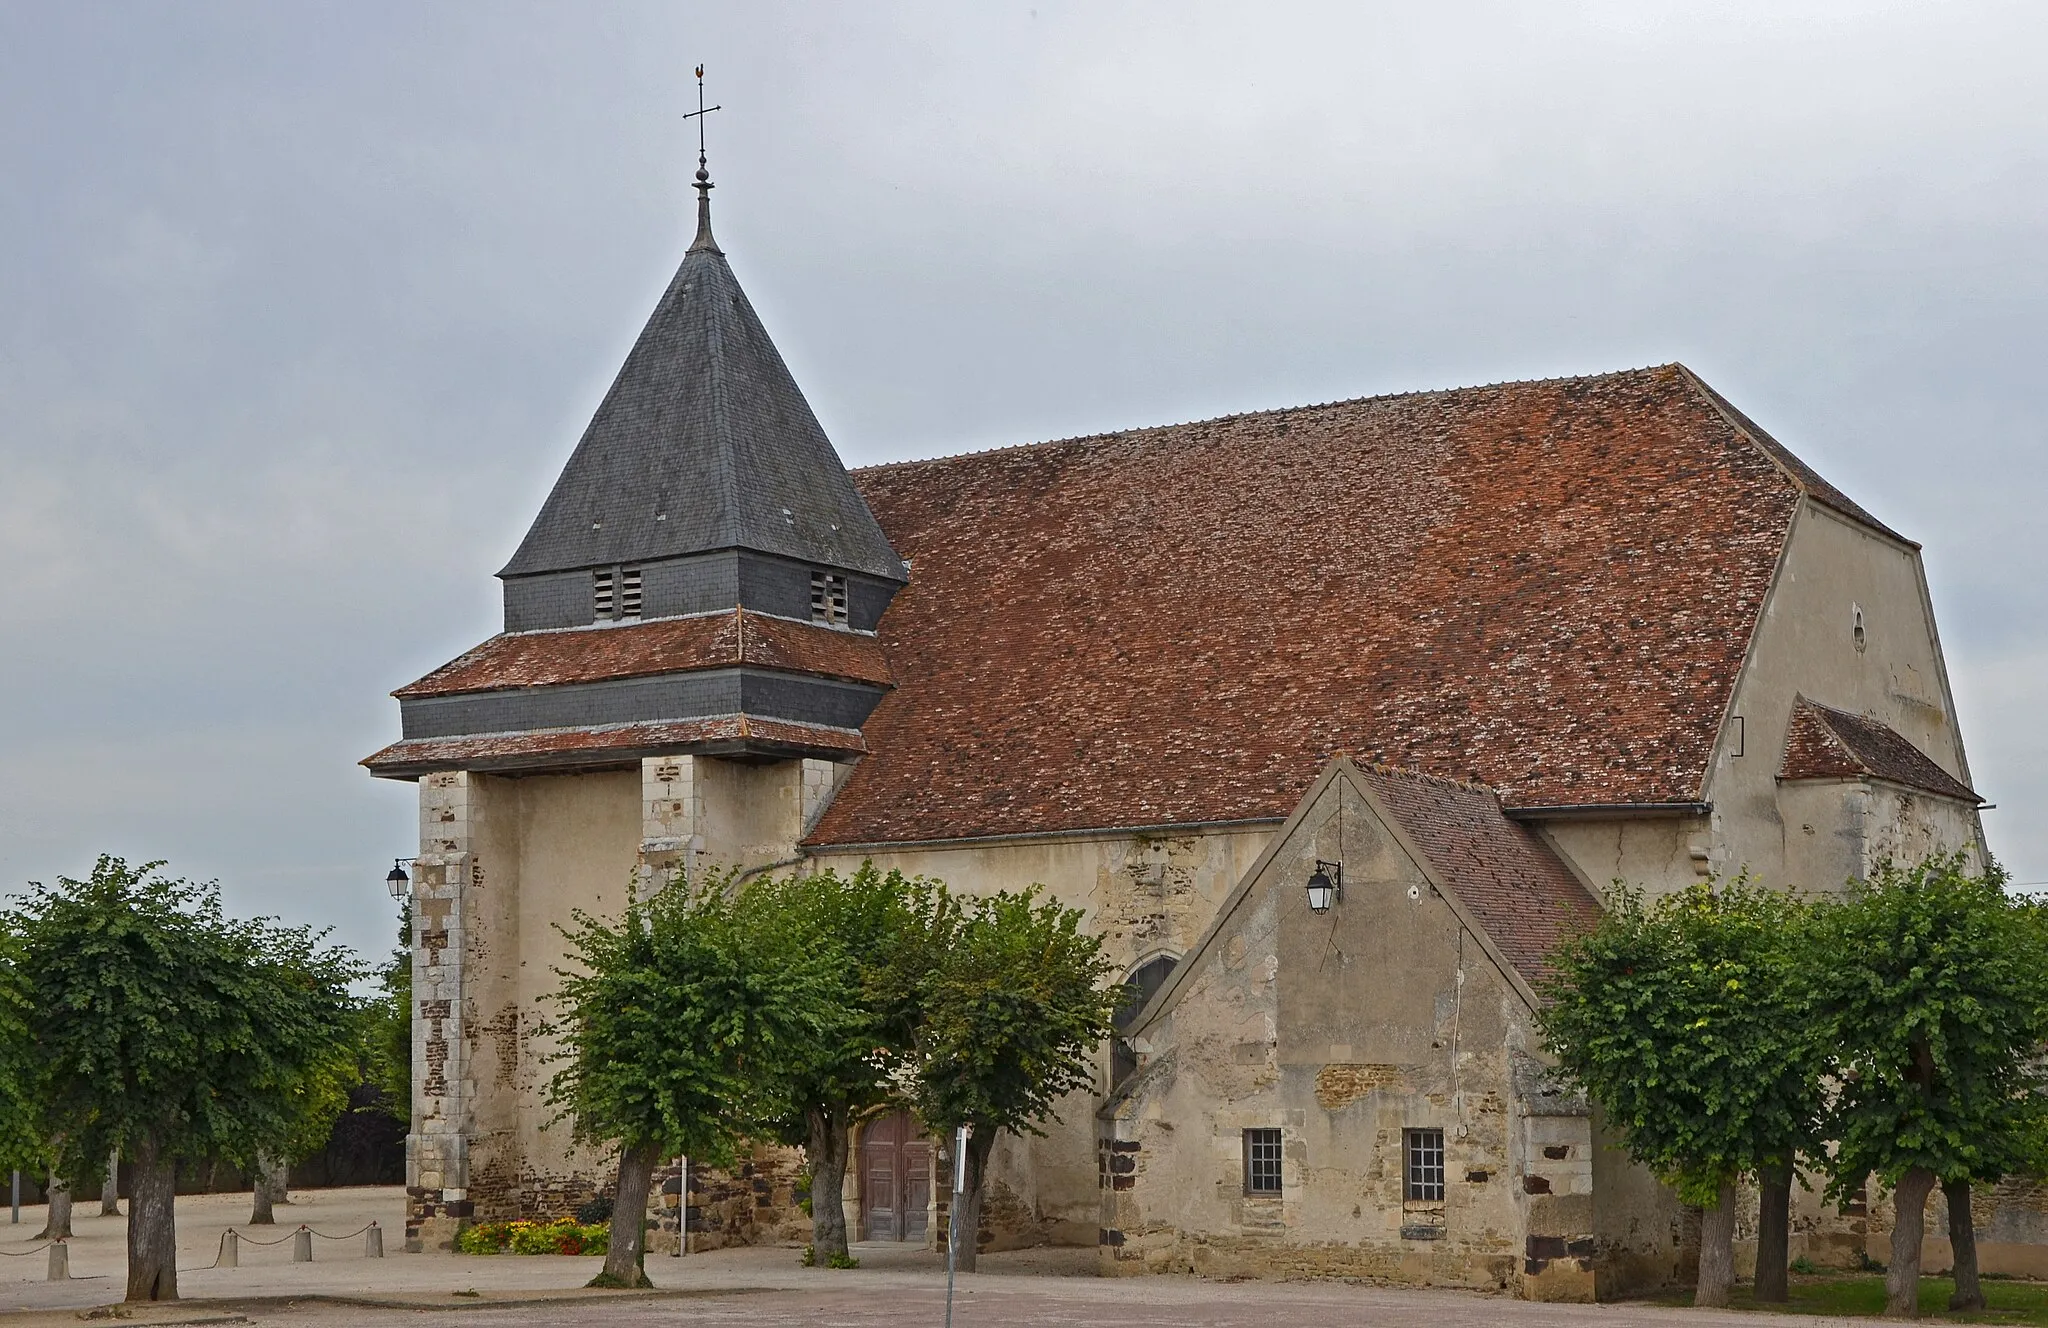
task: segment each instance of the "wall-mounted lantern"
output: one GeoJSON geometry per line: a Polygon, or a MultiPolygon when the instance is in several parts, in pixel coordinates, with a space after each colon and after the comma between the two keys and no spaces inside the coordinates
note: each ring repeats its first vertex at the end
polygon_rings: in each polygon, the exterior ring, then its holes
{"type": "Polygon", "coordinates": [[[405,900],[410,892],[411,880],[404,868],[404,863],[416,861],[408,858],[395,858],[393,867],[384,880],[392,899],[399,901],[405,900]]]}
{"type": "Polygon", "coordinates": [[[1328,862],[1317,860],[1312,874],[1309,878],[1306,886],[1308,905],[1312,912],[1320,915],[1328,911],[1332,904],[1341,898],[1342,882],[1342,866],[1340,862],[1328,862]]]}

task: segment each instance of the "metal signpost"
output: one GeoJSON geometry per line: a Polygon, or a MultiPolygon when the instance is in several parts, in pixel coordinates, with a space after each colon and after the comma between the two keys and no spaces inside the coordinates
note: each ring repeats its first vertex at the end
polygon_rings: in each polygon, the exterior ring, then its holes
{"type": "Polygon", "coordinates": [[[952,1328],[953,1295],[959,1233],[961,1198],[964,1191],[964,1175],[968,1134],[968,1126],[960,1125],[956,1132],[954,1152],[954,1179],[951,1204],[949,1208],[948,1259],[948,1277],[945,1328],[952,1328]]]}
{"type": "Polygon", "coordinates": [[[20,1221],[21,1193],[21,1172],[16,1168],[12,1173],[12,1222],[17,1225],[20,1221]]]}

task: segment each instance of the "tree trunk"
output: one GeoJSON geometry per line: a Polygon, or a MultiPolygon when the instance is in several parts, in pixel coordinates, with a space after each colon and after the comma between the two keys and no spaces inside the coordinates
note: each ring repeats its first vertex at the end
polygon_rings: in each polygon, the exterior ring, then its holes
{"type": "Polygon", "coordinates": [[[819,1265],[826,1265],[831,1255],[846,1256],[848,1252],[848,1233],[843,1201],[843,1183],[849,1155],[848,1110],[841,1104],[826,1107],[811,1107],[806,1110],[808,1129],[807,1160],[810,1166],[814,1258],[819,1265]]]}
{"type": "Polygon", "coordinates": [[[1966,1178],[1942,1183],[1948,1208],[1950,1237],[1953,1251],[1953,1274],[1955,1289],[1948,1302],[1949,1310],[1983,1310],[1986,1304],[1979,1280],[1977,1255],[1971,1206],[1971,1183],[1966,1178]]]}
{"type": "Polygon", "coordinates": [[[656,1145],[646,1144],[627,1147],[621,1155],[613,1206],[605,1268],[589,1285],[602,1287],[639,1288],[652,1286],[644,1270],[646,1212],[653,1171],[659,1159],[656,1145]]]}
{"type": "Polygon", "coordinates": [[[1788,1280],[1790,1196],[1793,1179],[1793,1162],[1788,1157],[1765,1164],[1759,1171],[1759,1219],[1754,1297],[1759,1303],[1786,1303],[1789,1298],[1788,1280]]]}
{"type": "Polygon", "coordinates": [[[1736,1216],[1736,1189],[1732,1180],[1721,1184],[1716,1204],[1704,1211],[1701,1230],[1700,1258],[1694,1303],[1696,1307],[1727,1307],[1734,1279],[1733,1256],[1733,1239],[1736,1216]]]}
{"type": "Polygon", "coordinates": [[[174,1213],[176,1162],[161,1157],[155,1139],[145,1138],[134,1157],[128,1225],[128,1277],[126,1298],[129,1302],[178,1300],[174,1213]]]}
{"type": "Polygon", "coordinates": [[[1895,1213],[1891,1242],[1891,1259],[1886,1278],[1887,1298],[1885,1317],[1914,1319],[1918,1314],[1918,1285],[1922,1256],[1926,1201],[1936,1181],[1934,1173],[1928,1169],[1915,1167],[1908,1170],[1900,1180],[1894,1192],[1895,1213]]]}
{"type": "Polygon", "coordinates": [[[275,1225],[273,1206],[275,1199],[272,1183],[272,1168],[267,1154],[259,1152],[252,1185],[253,1204],[249,1225],[275,1225]]]}
{"type": "Polygon", "coordinates": [[[951,1229],[957,1236],[956,1268],[963,1272],[976,1272],[982,1202],[987,1165],[996,1137],[996,1130],[986,1127],[976,1127],[971,1130],[968,1143],[964,1193],[954,1198],[959,1210],[956,1226],[951,1229]]]}
{"type": "Polygon", "coordinates": [[[271,1155],[261,1160],[269,1181],[269,1186],[272,1202],[277,1205],[289,1205],[291,1201],[289,1195],[289,1161],[281,1155],[271,1155]]]}
{"type": "Polygon", "coordinates": [[[118,1216],[120,1211],[118,1204],[118,1179],[119,1153],[118,1148],[110,1152],[100,1196],[100,1216],[118,1216]]]}
{"type": "Polygon", "coordinates": [[[57,1176],[53,1168],[49,1173],[47,1196],[47,1214],[45,1227],[34,1239],[47,1239],[68,1238],[72,1237],[72,1218],[73,1204],[69,1182],[57,1176]]]}

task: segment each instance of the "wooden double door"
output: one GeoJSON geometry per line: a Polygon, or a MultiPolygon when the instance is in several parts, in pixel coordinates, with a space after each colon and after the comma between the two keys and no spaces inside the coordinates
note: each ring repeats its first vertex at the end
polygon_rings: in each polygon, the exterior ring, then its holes
{"type": "Polygon", "coordinates": [[[863,1240],[922,1241],[928,1233],[933,1151],[930,1141],[922,1137],[914,1117],[909,1112],[899,1112],[870,1121],[861,1132],[859,1148],[859,1173],[863,1240]]]}

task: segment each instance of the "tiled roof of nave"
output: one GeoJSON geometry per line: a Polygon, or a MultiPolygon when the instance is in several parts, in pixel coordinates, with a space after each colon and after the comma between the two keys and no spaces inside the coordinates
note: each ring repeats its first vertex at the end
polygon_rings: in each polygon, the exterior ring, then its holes
{"type": "Polygon", "coordinates": [[[857,471],[864,496],[913,573],[880,627],[897,686],[864,728],[870,749],[817,828],[813,843],[853,844],[1284,817],[1331,753],[1344,751],[1494,786],[1510,805],[1696,800],[1717,728],[1802,489],[1789,467],[1736,429],[1680,365],[1601,376],[1359,400],[857,471]]]}

